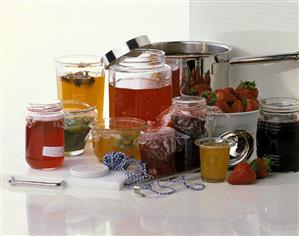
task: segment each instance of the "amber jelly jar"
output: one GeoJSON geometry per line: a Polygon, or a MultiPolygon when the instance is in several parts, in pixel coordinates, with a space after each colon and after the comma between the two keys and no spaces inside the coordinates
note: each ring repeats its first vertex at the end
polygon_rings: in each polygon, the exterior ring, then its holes
{"type": "Polygon", "coordinates": [[[141,119],[126,117],[113,117],[100,120],[90,125],[93,142],[94,151],[100,162],[102,162],[104,155],[110,152],[122,152],[129,156],[132,156],[138,160],[141,159],[140,155],[140,151],[138,141],[141,131],[146,129],[147,123],[141,119]]]}
{"type": "Polygon", "coordinates": [[[91,106],[95,106],[98,112],[99,118],[103,118],[104,96],[104,84],[105,79],[104,70],[102,63],[101,58],[97,56],[87,55],[75,55],[73,56],[66,56],[60,57],[55,59],[56,68],[57,84],[57,92],[59,100],[78,100],[86,103],[91,106]]]}

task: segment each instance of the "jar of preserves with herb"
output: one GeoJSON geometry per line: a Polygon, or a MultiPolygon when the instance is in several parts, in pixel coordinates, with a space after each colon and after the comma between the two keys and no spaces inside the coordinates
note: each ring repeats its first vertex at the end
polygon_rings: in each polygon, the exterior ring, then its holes
{"type": "Polygon", "coordinates": [[[64,160],[64,117],[62,109],[61,101],[53,101],[55,102],[43,103],[30,103],[27,108],[28,110],[26,120],[26,160],[29,165],[33,168],[38,169],[53,169],[59,167],[63,164],[64,160]]]}
{"type": "Polygon", "coordinates": [[[271,170],[279,172],[290,171],[299,171],[299,99],[289,98],[275,97],[273,98],[267,98],[261,101],[260,106],[260,115],[258,119],[256,140],[257,144],[257,157],[267,157],[271,159],[271,170]]]}
{"type": "Polygon", "coordinates": [[[55,60],[56,64],[57,86],[58,99],[63,100],[77,100],[85,102],[91,106],[95,106],[98,112],[99,118],[103,118],[104,94],[104,80],[105,82],[104,69],[102,63],[101,58],[97,56],[81,55],[75,56],[66,56],[60,57],[55,60]]]}
{"type": "Polygon", "coordinates": [[[141,131],[146,129],[147,123],[140,119],[128,117],[113,117],[109,118],[103,119],[90,124],[94,150],[95,154],[101,163],[105,155],[106,154],[112,152],[122,152],[129,156],[133,156],[135,159],[140,160],[140,151],[138,141],[139,136],[141,131]]]}

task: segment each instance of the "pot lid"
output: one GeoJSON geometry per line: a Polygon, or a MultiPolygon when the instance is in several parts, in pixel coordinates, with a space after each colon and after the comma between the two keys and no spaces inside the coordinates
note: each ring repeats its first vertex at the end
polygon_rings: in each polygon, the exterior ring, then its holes
{"type": "Polygon", "coordinates": [[[230,149],[230,154],[229,167],[232,167],[244,160],[248,160],[251,156],[253,152],[254,146],[254,140],[250,133],[249,133],[245,130],[236,130],[232,131],[228,131],[218,137],[228,139],[234,141],[235,143],[230,149]]]}
{"type": "Polygon", "coordinates": [[[151,43],[147,35],[142,35],[137,37],[136,37],[127,41],[126,42],[119,45],[105,54],[102,58],[103,61],[106,68],[107,68],[112,65],[121,57],[131,52],[132,50],[140,48],[145,46],[151,44],[151,43]]]}

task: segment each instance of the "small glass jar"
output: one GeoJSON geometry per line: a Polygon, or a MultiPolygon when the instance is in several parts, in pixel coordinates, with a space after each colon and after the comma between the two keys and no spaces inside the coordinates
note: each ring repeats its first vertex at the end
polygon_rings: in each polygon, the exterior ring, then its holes
{"type": "Polygon", "coordinates": [[[272,98],[268,98],[261,101],[260,106],[260,115],[258,120],[256,140],[257,144],[257,156],[261,158],[264,157],[269,157],[271,160],[271,170],[276,172],[293,171],[299,171],[299,99],[277,97],[272,98]]]}
{"type": "Polygon", "coordinates": [[[155,121],[157,116],[171,105],[172,93],[171,68],[169,65],[165,64],[165,56],[164,51],[147,49],[135,49],[127,56],[122,57],[113,65],[108,68],[109,76],[109,107],[110,117],[135,117],[147,121],[155,121]]]}
{"type": "Polygon", "coordinates": [[[206,117],[208,112],[206,102],[204,98],[192,96],[182,96],[180,97],[176,97],[172,99],[172,107],[169,112],[162,118],[164,123],[167,123],[168,126],[173,127],[176,131],[176,137],[181,147],[176,154],[176,165],[177,171],[181,171],[193,169],[199,167],[200,163],[198,147],[195,145],[194,141],[201,138],[205,137],[207,133],[205,127],[206,121],[206,117]]]}
{"type": "Polygon", "coordinates": [[[95,107],[81,101],[69,100],[62,101],[64,114],[64,127],[65,147],[64,151],[66,156],[73,156],[78,155],[83,153],[86,145],[86,139],[89,133],[90,129],[89,124],[96,121],[97,115],[97,111],[95,107]]]}
{"type": "Polygon", "coordinates": [[[57,84],[57,88],[58,98],[61,100],[78,100],[87,103],[92,106],[95,106],[98,112],[98,116],[103,119],[104,99],[104,89],[105,79],[104,70],[101,58],[97,56],[85,55],[76,55],[74,56],[66,56],[60,57],[55,59],[56,67],[57,84]]]}
{"type": "Polygon", "coordinates": [[[38,169],[53,169],[59,167],[63,165],[64,159],[64,119],[61,102],[56,100],[55,102],[45,103],[30,103],[26,110],[28,110],[26,120],[26,160],[29,165],[33,168],[38,169]]]}
{"type": "Polygon", "coordinates": [[[146,129],[147,125],[146,122],[140,119],[127,117],[111,117],[113,118],[108,118],[98,121],[95,123],[90,124],[94,150],[95,154],[98,158],[100,162],[103,162],[103,158],[105,154],[112,152],[122,152],[129,156],[133,156],[135,159],[140,160],[140,153],[138,141],[139,136],[141,131],[146,129]]]}
{"type": "Polygon", "coordinates": [[[176,170],[175,165],[175,154],[177,145],[175,137],[175,133],[174,129],[167,127],[163,128],[157,129],[141,132],[140,141],[139,140],[140,145],[141,159],[145,163],[146,167],[147,173],[155,177],[159,177],[164,176],[175,174],[176,170]]]}

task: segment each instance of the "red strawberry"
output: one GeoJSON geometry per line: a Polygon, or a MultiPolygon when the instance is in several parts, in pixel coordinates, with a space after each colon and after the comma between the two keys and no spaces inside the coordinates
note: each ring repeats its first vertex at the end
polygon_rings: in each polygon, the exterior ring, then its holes
{"type": "Polygon", "coordinates": [[[236,97],[234,95],[223,89],[219,89],[216,91],[217,99],[217,100],[221,100],[226,102],[227,103],[233,103],[236,99],[236,97]]]}
{"type": "Polygon", "coordinates": [[[227,87],[223,89],[233,95],[235,95],[235,90],[231,87],[227,87]]]}
{"type": "Polygon", "coordinates": [[[242,100],[242,101],[245,107],[245,111],[247,112],[249,111],[253,111],[258,109],[258,104],[257,100],[249,98],[245,99],[242,100]]]}
{"type": "Polygon", "coordinates": [[[256,174],[255,172],[247,162],[242,162],[238,164],[237,164],[228,178],[227,182],[231,184],[236,185],[251,184],[255,182],[256,180],[256,174]]]}
{"type": "Polygon", "coordinates": [[[245,110],[245,108],[240,100],[237,100],[232,104],[231,109],[233,113],[236,112],[244,112],[245,110]]]}
{"type": "Polygon", "coordinates": [[[238,86],[235,91],[236,94],[239,99],[246,98],[255,98],[255,100],[258,96],[258,88],[257,90],[255,81],[251,82],[252,81],[241,81],[241,82],[238,86]]]}
{"type": "Polygon", "coordinates": [[[226,102],[222,100],[217,100],[215,104],[215,106],[219,107],[224,113],[230,113],[232,112],[230,108],[226,102]]]}
{"type": "Polygon", "coordinates": [[[257,178],[260,179],[267,177],[270,171],[271,171],[270,167],[271,163],[271,160],[268,158],[255,158],[250,164],[250,165],[255,171],[257,178]]]}

